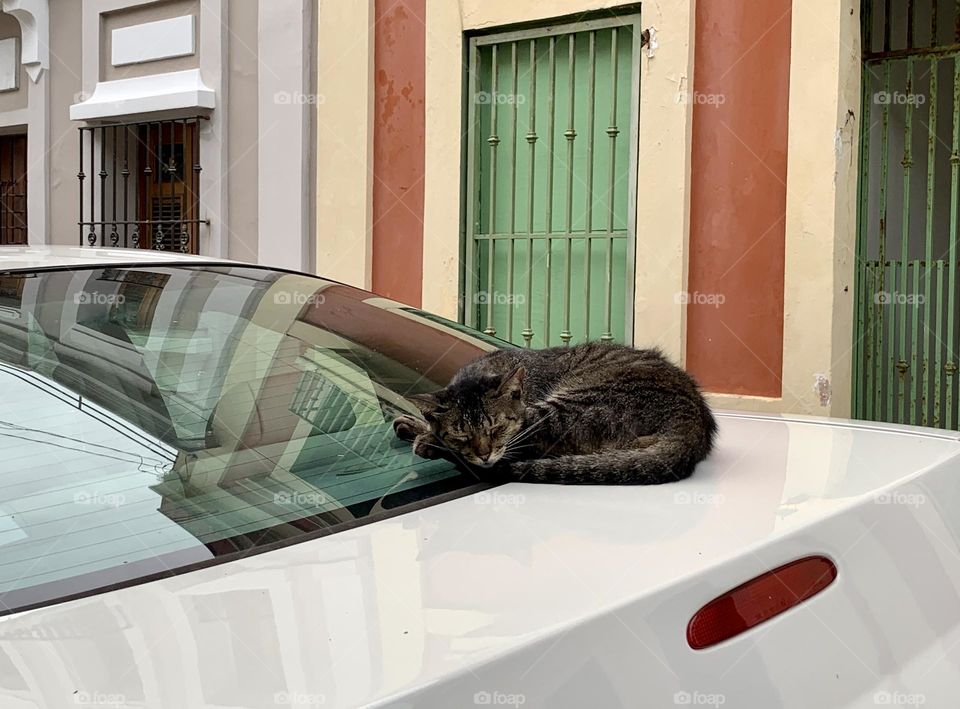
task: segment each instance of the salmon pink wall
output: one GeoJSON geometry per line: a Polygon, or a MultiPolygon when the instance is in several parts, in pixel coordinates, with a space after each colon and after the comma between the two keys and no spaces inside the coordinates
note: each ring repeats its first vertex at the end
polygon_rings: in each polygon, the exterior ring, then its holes
{"type": "Polygon", "coordinates": [[[373,170],[372,289],[379,294],[412,305],[421,304],[422,282],[424,184],[425,74],[425,0],[375,0],[374,60],[375,64],[375,105],[373,170]]]}
{"type": "Polygon", "coordinates": [[[697,2],[693,102],[690,252],[688,288],[687,367],[707,391],[776,397],[780,396],[783,349],[785,220],[791,16],[791,0],[697,2]]]}

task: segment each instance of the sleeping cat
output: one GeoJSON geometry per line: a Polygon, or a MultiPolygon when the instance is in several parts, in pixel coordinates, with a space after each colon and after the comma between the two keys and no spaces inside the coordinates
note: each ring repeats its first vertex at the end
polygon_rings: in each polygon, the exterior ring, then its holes
{"type": "Polygon", "coordinates": [[[687,478],[712,449],[717,423],[693,379],[656,350],[640,350],[608,343],[586,343],[581,345],[540,350],[506,349],[488,353],[462,368],[446,388],[431,394],[408,396],[425,417],[401,416],[393,424],[399,438],[414,441],[413,452],[422,457],[461,460],[476,468],[489,469],[495,477],[532,482],[575,484],[658,484],[687,478]]]}

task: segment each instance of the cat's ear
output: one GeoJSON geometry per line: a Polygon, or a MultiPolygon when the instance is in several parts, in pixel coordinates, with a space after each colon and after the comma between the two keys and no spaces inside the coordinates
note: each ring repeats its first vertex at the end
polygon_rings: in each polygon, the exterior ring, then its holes
{"type": "Polygon", "coordinates": [[[439,400],[435,393],[419,394],[407,396],[407,400],[414,404],[420,411],[427,420],[434,420],[440,414],[445,412],[446,408],[439,400]]]}
{"type": "Polygon", "coordinates": [[[525,369],[522,365],[518,365],[514,370],[505,376],[497,391],[497,396],[509,396],[514,399],[520,399],[522,395],[524,379],[526,373],[525,369]]]}

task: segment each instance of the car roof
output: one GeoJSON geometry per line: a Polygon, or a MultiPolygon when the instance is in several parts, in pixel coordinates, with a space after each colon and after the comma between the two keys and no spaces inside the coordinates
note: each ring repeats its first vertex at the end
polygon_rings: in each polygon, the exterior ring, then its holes
{"type": "Polygon", "coordinates": [[[52,245],[48,246],[0,246],[0,272],[70,267],[85,267],[96,266],[180,263],[242,263],[237,261],[155,250],[67,246],[52,245]]]}

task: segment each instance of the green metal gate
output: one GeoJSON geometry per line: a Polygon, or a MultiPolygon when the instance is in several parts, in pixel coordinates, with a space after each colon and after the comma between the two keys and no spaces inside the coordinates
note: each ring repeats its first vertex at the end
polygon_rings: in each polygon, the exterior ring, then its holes
{"type": "Polygon", "coordinates": [[[630,341],[632,337],[637,140],[638,131],[640,30],[638,14],[543,28],[474,37],[469,40],[466,201],[463,316],[467,324],[524,346],[542,347],[594,339],[630,341]]]}
{"type": "Polygon", "coordinates": [[[860,193],[858,222],[854,388],[854,417],[957,429],[958,292],[957,288],[958,204],[960,153],[960,22],[956,2],[867,0],[863,8],[862,112],[860,193]]]}

